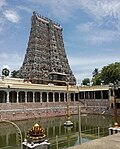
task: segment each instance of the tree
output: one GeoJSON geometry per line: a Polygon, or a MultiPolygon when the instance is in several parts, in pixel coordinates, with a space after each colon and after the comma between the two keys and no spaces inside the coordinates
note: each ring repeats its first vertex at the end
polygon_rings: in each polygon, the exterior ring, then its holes
{"type": "Polygon", "coordinates": [[[17,78],[18,72],[20,71],[13,70],[11,73],[11,77],[16,78],[17,78]]]}
{"type": "Polygon", "coordinates": [[[93,70],[93,77],[94,77],[99,73],[98,68],[95,68],[94,72],[93,70]]]}
{"type": "Polygon", "coordinates": [[[84,80],[82,82],[83,85],[88,85],[89,84],[90,86],[90,79],[88,78],[84,78],[84,80]]]}
{"type": "Polygon", "coordinates": [[[94,85],[100,85],[102,82],[107,85],[107,84],[112,83],[113,83],[117,80],[120,81],[120,62],[115,62],[117,63],[113,63],[107,66],[104,66],[101,71],[102,72],[100,72],[96,75],[94,75],[96,76],[92,78],[93,84],[94,85]]]}
{"type": "Polygon", "coordinates": [[[118,62],[114,63],[113,63],[107,66],[104,66],[101,71],[101,80],[103,80],[104,84],[114,83],[117,79],[118,80],[120,81],[120,63],[118,62]]]}
{"type": "Polygon", "coordinates": [[[99,73],[94,77],[92,79],[93,85],[101,85],[101,73],[99,73]]]}
{"type": "Polygon", "coordinates": [[[6,68],[5,67],[2,71],[2,75],[7,76],[9,76],[9,72],[11,72],[6,68]]]}

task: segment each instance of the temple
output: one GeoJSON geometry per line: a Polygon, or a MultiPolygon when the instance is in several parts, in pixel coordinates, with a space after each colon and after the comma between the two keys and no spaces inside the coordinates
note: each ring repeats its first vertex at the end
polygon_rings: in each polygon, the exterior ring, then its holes
{"type": "Polygon", "coordinates": [[[76,85],[76,80],[70,68],[64,47],[62,35],[62,30],[61,26],[49,19],[39,15],[34,12],[32,18],[32,22],[30,35],[28,45],[23,63],[19,71],[18,78],[12,78],[4,74],[0,78],[0,122],[2,119],[17,120],[21,120],[25,119],[34,118],[58,116],[66,115],[66,109],[68,93],[67,91],[69,86],[69,99],[70,115],[78,114],[78,105],[84,108],[80,110],[84,113],[107,113],[109,108],[112,108],[114,104],[114,91],[116,96],[117,107],[120,107],[120,88],[117,90],[115,90],[108,85],[92,86],[80,86],[76,85]]]}
{"type": "Polygon", "coordinates": [[[47,84],[52,83],[56,85],[65,85],[66,81],[70,81],[69,82],[70,85],[74,85],[76,84],[76,80],[70,68],[67,57],[65,51],[62,34],[62,27],[58,24],[47,18],[37,14],[36,12],[33,12],[33,15],[31,19],[31,28],[29,40],[28,45],[25,56],[22,66],[19,71],[19,77],[28,80],[32,83],[39,84],[47,84]]]}

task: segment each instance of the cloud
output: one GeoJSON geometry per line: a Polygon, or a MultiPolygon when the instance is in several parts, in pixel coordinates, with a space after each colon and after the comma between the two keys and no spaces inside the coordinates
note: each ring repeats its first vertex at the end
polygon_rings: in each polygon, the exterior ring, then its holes
{"type": "MultiPolygon", "coordinates": [[[[17,53],[13,54],[5,53],[1,53],[0,56],[0,67],[1,69],[5,66],[8,66],[10,70],[10,71],[16,69],[17,71],[20,67],[20,65],[22,61],[22,56],[21,56],[17,53]]],[[[1,73],[2,70],[0,70],[1,73]]]]}
{"type": "Polygon", "coordinates": [[[106,54],[105,56],[104,54],[99,56],[95,55],[92,56],[90,55],[88,60],[88,57],[84,56],[86,57],[76,57],[78,56],[72,57],[74,56],[70,57],[69,56],[70,65],[74,67],[77,66],[75,67],[82,66],[88,66],[93,65],[97,67],[101,65],[108,64],[108,63],[112,63],[113,61],[116,62],[114,61],[119,61],[119,55],[110,55],[112,56],[108,55],[106,58],[106,54]]]}
{"type": "Polygon", "coordinates": [[[106,28],[104,28],[102,23],[94,22],[88,22],[86,23],[82,23],[76,26],[76,30],[75,37],[76,35],[79,36],[79,34],[82,35],[82,39],[80,37],[80,40],[83,40],[87,43],[95,45],[99,45],[105,43],[105,42],[109,42],[113,41],[118,40],[117,36],[118,38],[120,35],[118,31],[118,30],[106,28]]]}
{"type": "Polygon", "coordinates": [[[10,69],[8,65],[3,65],[2,69],[6,68],[9,69],[10,69]]]}
{"type": "Polygon", "coordinates": [[[1,61],[5,60],[3,61],[9,60],[10,57],[11,57],[10,61],[12,61],[13,62],[17,60],[18,61],[20,61],[22,59],[20,55],[17,53],[1,53],[0,56],[0,61],[1,61]]]}
{"type": "Polygon", "coordinates": [[[101,19],[108,16],[112,17],[117,18],[119,13],[120,13],[120,1],[118,0],[91,0],[93,1],[89,0],[78,0],[79,2],[79,6],[81,6],[84,11],[90,15],[94,16],[97,19],[101,19]]]}
{"type": "Polygon", "coordinates": [[[29,13],[32,13],[33,11],[33,10],[27,7],[20,5],[16,7],[19,8],[17,9],[23,10],[29,13]]]}
{"type": "Polygon", "coordinates": [[[120,15],[120,1],[118,0],[74,0],[76,1],[70,0],[38,0],[27,0],[34,3],[41,4],[41,6],[48,6],[51,11],[52,14],[60,16],[61,15],[67,17],[71,16],[73,11],[81,9],[89,15],[90,15],[96,19],[98,19],[96,20],[102,19],[109,16],[110,17],[118,18],[120,15]]]}
{"type": "Polygon", "coordinates": [[[0,0],[0,8],[4,6],[5,4],[6,6],[6,1],[4,0],[0,0]]]}
{"type": "Polygon", "coordinates": [[[65,0],[43,0],[45,1],[41,0],[27,0],[34,3],[39,4],[43,7],[47,7],[47,10],[49,10],[50,14],[55,17],[56,17],[62,21],[65,21],[72,17],[72,11],[73,13],[77,6],[77,1],[65,0]]]}
{"type": "Polygon", "coordinates": [[[96,21],[97,22],[103,23],[105,27],[106,26],[108,27],[111,26],[114,28],[117,28],[120,32],[120,1],[118,0],[91,0],[93,1],[89,0],[78,0],[79,2],[78,4],[84,12],[90,16],[92,20],[96,21]]]}
{"type": "Polygon", "coordinates": [[[102,31],[97,31],[93,32],[87,36],[89,37],[86,38],[86,42],[89,41],[89,43],[93,44],[94,45],[99,45],[104,43],[105,42],[110,42],[116,40],[115,38],[118,36],[118,33],[113,31],[105,30],[100,30],[102,31]]]}
{"type": "MultiPolygon", "coordinates": [[[[1,14],[0,19],[0,34],[3,30],[4,24],[5,24],[5,20],[3,16],[1,14]]],[[[2,8],[6,5],[6,1],[4,0],[0,0],[0,11],[2,11],[2,8]]]]}
{"type": "Polygon", "coordinates": [[[96,25],[92,22],[88,22],[86,23],[81,23],[81,24],[76,26],[76,29],[81,32],[90,32],[92,28],[92,31],[95,26],[96,25]]]}
{"type": "MultiPolygon", "coordinates": [[[[2,16],[0,19],[0,33],[2,33],[5,22],[5,20],[2,16]]],[[[1,44],[1,40],[0,42],[1,44]]]]}
{"type": "Polygon", "coordinates": [[[17,13],[18,12],[16,12],[12,10],[7,10],[3,12],[4,16],[8,19],[8,21],[15,23],[18,23],[20,19],[20,18],[17,13]]]}
{"type": "Polygon", "coordinates": [[[86,57],[81,57],[79,58],[78,56],[72,57],[74,56],[69,57],[69,60],[71,68],[78,82],[80,82],[85,78],[90,78],[92,77],[92,73],[96,67],[97,68],[100,70],[105,66],[106,66],[112,63],[119,61],[119,55],[111,55],[113,56],[107,55],[109,56],[103,55],[99,55],[101,56],[89,56],[89,60],[88,57],[84,56],[86,57]]]}

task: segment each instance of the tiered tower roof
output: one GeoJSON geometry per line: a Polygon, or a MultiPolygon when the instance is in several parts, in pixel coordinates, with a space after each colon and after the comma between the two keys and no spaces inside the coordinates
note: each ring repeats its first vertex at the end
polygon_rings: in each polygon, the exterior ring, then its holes
{"type": "Polygon", "coordinates": [[[29,40],[28,45],[23,63],[22,67],[20,69],[19,73],[20,77],[21,77],[27,80],[28,79],[33,83],[42,83],[47,84],[51,81],[57,85],[57,83],[63,85],[68,79],[69,77],[69,81],[71,85],[75,85],[76,84],[76,80],[70,68],[67,57],[65,51],[62,34],[62,28],[61,26],[50,19],[47,18],[40,15],[33,11],[33,15],[31,19],[31,28],[29,40]]]}

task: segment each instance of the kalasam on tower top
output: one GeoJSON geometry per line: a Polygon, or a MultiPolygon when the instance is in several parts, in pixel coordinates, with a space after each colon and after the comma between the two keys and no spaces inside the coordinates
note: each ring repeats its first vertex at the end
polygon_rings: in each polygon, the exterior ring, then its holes
{"type": "Polygon", "coordinates": [[[49,84],[51,82],[56,85],[65,85],[65,82],[68,81],[70,85],[74,85],[76,84],[76,80],[73,74],[69,64],[68,61],[64,46],[62,32],[62,27],[58,24],[53,21],[52,20],[37,14],[36,12],[33,12],[33,15],[31,19],[31,28],[29,40],[28,45],[23,63],[19,71],[19,77],[32,82],[33,83],[49,84]]]}

